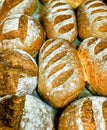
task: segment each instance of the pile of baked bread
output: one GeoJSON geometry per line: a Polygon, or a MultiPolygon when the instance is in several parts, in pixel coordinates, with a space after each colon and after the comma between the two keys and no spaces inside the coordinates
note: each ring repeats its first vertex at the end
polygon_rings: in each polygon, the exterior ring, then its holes
{"type": "Polygon", "coordinates": [[[101,0],[25,0],[1,0],[0,3],[0,130],[107,130],[107,6],[105,1],[101,0]],[[57,110],[57,114],[53,120],[50,112],[47,106],[57,110]],[[84,96],[79,96],[86,88],[90,95],[84,96]],[[38,96],[33,95],[35,91],[38,96]]]}

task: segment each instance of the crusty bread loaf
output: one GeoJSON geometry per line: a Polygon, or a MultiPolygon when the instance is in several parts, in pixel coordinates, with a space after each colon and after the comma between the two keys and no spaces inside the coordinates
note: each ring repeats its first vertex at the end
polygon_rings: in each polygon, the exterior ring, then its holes
{"type": "Polygon", "coordinates": [[[53,123],[50,114],[45,106],[42,101],[33,96],[29,95],[23,96],[10,95],[0,98],[0,130],[31,130],[53,130],[53,123]]]}
{"type": "Polygon", "coordinates": [[[107,39],[107,6],[100,0],[88,0],[82,4],[78,9],[77,14],[78,24],[78,28],[79,36],[82,40],[88,37],[92,36],[104,38],[106,41],[107,39]]]}
{"type": "Polygon", "coordinates": [[[106,130],[107,128],[107,98],[105,97],[96,97],[90,96],[92,97],[88,97],[80,99],[76,101],[75,101],[68,106],[63,112],[60,118],[58,126],[58,130],[106,130]]]}
{"type": "Polygon", "coordinates": [[[36,63],[34,59],[27,53],[21,50],[13,49],[15,50],[0,50],[0,96],[4,96],[10,94],[18,94],[16,95],[31,94],[33,92],[36,87],[37,83],[38,72],[38,68],[36,63]]]}
{"type": "Polygon", "coordinates": [[[87,0],[64,0],[72,6],[72,8],[76,9],[78,7],[85,1],[87,0]]]}
{"type": "Polygon", "coordinates": [[[3,48],[16,48],[21,49],[27,52],[33,56],[37,56],[36,55],[42,44],[45,40],[45,33],[42,26],[41,25],[37,20],[27,15],[23,14],[14,14],[6,18],[5,19],[0,26],[0,46],[1,50],[3,48]]]}
{"type": "Polygon", "coordinates": [[[36,7],[36,6],[38,2],[38,0],[0,0],[0,24],[2,22],[5,17],[7,17],[7,15],[21,13],[29,15],[31,15],[36,7]]]}
{"type": "Polygon", "coordinates": [[[43,45],[40,50],[39,57],[39,72],[38,87],[38,91],[42,98],[44,99],[55,108],[62,108],[66,106],[78,96],[83,89],[85,85],[84,80],[83,69],[79,59],[78,56],[76,49],[72,46],[70,44],[67,40],[61,39],[53,38],[48,40],[43,44],[43,45]]]}
{"type": "Polygon", "coordinates": [[[65,3],[67,2],[63,0],[51,0],[51,1],[44,5],[44,7],[42,11],[41,18],[43,24],[46,31],[47,37],[48,38],[63,38],[71,42],[75,40],[77,36],[77,25],[74,11],[69,4],[65,3]]]}
{"type": "Polygon", "coordinates": [[[83,41],[80,45],[78,50],[81,60],[82,63],[84,67],[85,71],[86,78],[85,78],[88,82],[92,88],[94,88],[97,93],[102,95],[107,96],[107,41],[106,41],[101,38],[90,37],[83,40],[83,41]]]}

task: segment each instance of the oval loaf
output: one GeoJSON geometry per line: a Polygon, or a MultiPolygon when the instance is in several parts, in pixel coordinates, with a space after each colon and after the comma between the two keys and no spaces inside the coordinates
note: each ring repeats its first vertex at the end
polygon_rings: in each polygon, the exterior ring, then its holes
{"type": "Polygon", "coordinates": [[[43,24],[47,34],[47,38],[63,38],[71,42],[75,40],[77,36],[77,26],[76,19],[74,11],[68,3],[67,5],[67,2],[63,0],[53,0],[49,1],[45,6],[44,4],[44,7],[42,11],[41,17],[42,21],[43,24]]]}
{"type": "Polygon", "coordinates": [[[84,71],[86,76],[85,81],[89,81],[88,82],[93,89],[94,87],[94,89],[97,93],[102,95],[107,96],[107,41],[106,41],[101,38],[90,37],[83,40],[83,41],[80,45],[78,50],[80,57],[81,60],[84,68],[86,70],[84,71]]]}
{"type": "Polygon", "coordinates": [[[88,37],[92,36],[104,38],[106,41],[107,39],[107,5],[105,5],[103,1],[99,0],[88,0],[82,4],[78,9],[77,14],[78,24],[78,28],[79,36],[82,40],[88,37]]]}
{"type": "Polygon", "coordinates": [[[84,80],[83,69],[77,53],[76,49],[72,46],[70,44],[67,40],[61,39],[57,39],[54,38],[50,39],[44,43],[40,50],[39,57],[39,72],[38,87],[38,91],[42,98],[44,98],[48,103],[57,108],[65,107],[67,105],[78,96],[83,89],[84,87],[84,80]]]}

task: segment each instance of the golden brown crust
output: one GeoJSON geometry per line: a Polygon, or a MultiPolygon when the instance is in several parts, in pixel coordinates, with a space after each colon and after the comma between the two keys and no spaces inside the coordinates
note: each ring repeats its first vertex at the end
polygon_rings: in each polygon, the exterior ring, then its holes
{"type": "Polygon", "coordinates": [[[88,81],[88,82],[92,88],[94,88],[97,93],[103,95],[107,96],[107,57],[106,59],[107,55],[107,42],[104,40],[100,38],[90,37],[86,39],[80,44],[79,49],[78,51],[83,65],[85,69],[86,75],[86,81],[88,81]]]}
{"type": "Polygon", "coordinates": [[[107,98],[103,97],[98,97],[90,96],[92,97],[88,97],[75,101],[68,106],[62,113],[60,119],[59,117],[58,130],[81,130],[79,129],[90,130],[103,129],[105,130],[107,128],[106,121],[107,119],[105,111],[106,113],[107,111],[107,107],[106,109],[107,102],[107,98]]]}
{"type": "Polygon", "coordinates": [[[53,0],[49,2],[45,5],[44,4],[44,8],[43,8],[41,16],[42,22],[46,31],[47,37],[48,38],[63,38],[71,42],[75,40],[77,36],[77,26],[76,19],[74,11],[70,5],[68,4],[63,0],[58,0],[60,1],[54,0],[53,0]]]}
{"type": "Polygon", "coordinates": [[[39,0],[43,3],[41,4],[46,4],[47,3],[52,0],[39,0]]]}
{"type": "Polygon", "coordinates": [[[66,0],[72,7],[72,8],[76,9],[77,8],[85,1],[87,0],[66,0]]]}
{"type": "MultiPolygon", "coordinates": [[[[14,50],[0,50],[0,71],[1,69],[0,74],[0,96],[2,96],[10,94],[15,94],[18,88],[18,84],[19,86],[19,91],[23,93],[23,91],[28,92],[29,89],[27,85],[27,81],[25,86],[24,82],[23,80],[23,84],[21,84],[22,78],[24,81],[24,78],[31,78],[35,77],[35,81],[36,80],[37,74],[38,76],[37,72],[38,74],[38,69],[36,64],[37,63],[32,60],[32,58],[28,54],[24,52],[19,50],[20,51],[14,50]],[[22,89],[27,88],[24,90],[22,89]],[[23,90],[20,90],[21,89],[23,90]]],[[[26,79],[28,80],[30,85],[31,89],[30,87],[31,92],[34,88],[31,87],[35,87],[34,86],[36,87],[36,81],[35,84],[35,85],[32,86],[32,83],[30,83],[32,81],[33,82],[32,80],[30,79],[26,79]],[[31,80],[30,82],[29,80],[30,80],[31,80]]]]}
{"type": "Polygon", "coordinates": [[[19,96],[19,97],[14,95],[11,97],[10,95],[10,98],[6,98],[6,96],[4,99],[0,99],[0,130],[20,130],[20,123],[23,112],[24,105],[25,99],[25,97],[23,96],[19,96]]]}
{"type": "Polygon", "coordinates": [[[93,1],[94,0],[89,0],[85,2],[78,8],[77,14],[78,28],[79,36],[82,40],[88,37],[93,36],[97,37],[101,37],[107,40],[107,22],[106,24],[107,18],[107,7],[101,0],[97,0],[93,1]]]}
{"type": "Polygon", "coordinates": [[[45,33],[42,26],[41,25],[36,19],[30,17],[30,16],[23,14],[15,14],[17,15],[12,15],[8,17],[4,20],[0,26],[0,47],[3,48],[14,48],[21,49],[27,52],[33,56],[35,56],[35,55],[39,50],[42,44],[45,40],[45,33]]]}
{"type": "Polygon", "coordinates": [[[43,98],[49,103],[53,106],[57,108],[62,108],[69,104],[71,101],[75,99],[82,90],[83,89],[85,84],[84,82],[84,78],[83,71],[77,52],[74,47],[71,46],[69,42],[63,39],[56,39],[54,38],[49,40],[44,43],[40,50],[39,57],[39,74],[38,87],[38,91],[42,97],[43,98]]]}
{"type": "Polygon", "coordinates": [[[27,0],[13,0],[15,1],[11,0],[1,0],[0,11],[0,24],[3,20],[4,19],[9,15],[12,14],[21,13],[29,15],[31,15],[34,10],[35,9],[38,2],[38,0],[29,0],[31,1],[27,0]]]}

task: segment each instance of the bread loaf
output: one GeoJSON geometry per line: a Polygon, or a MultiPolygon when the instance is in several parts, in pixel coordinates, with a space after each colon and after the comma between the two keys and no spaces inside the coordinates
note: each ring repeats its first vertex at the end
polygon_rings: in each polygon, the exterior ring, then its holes
{"type": "Polygon", "coordinates": [[[39,57],[39,72],[38,87],[38,91],[41,96],[43,99],[54,107],[57,108],[62,108],[66,106],[78,96],[83,89],[85,85],[84,79],[83,70],[81,63],[78,57],[78,54],[75,48],[72,46],[70,44],[67,40],[61,39],[53,38],[48,40],[42,45],[42,46],[40,50],[39,57]]]}
{"type": "Polygon", "coordinates": [[[88,97],[80,99],[76,101],[75,101],[68,106],[63,112],[61,116],[59,121],[58,130],[106,130],[107,128],[107,98],[105,97],[96,97],[90,96],[92,97],[88,97]]]}
{"type": "Polygon", "coordinates": [[[64,0],[72,6],[72,8],[76,9],[77,8],[85,1],[87,0],[64,0]]]}
{"type": "Polygon", "coordinates": [[[36,87],[37,83],[38,72],[38,68],[36,63],[32,57],[27,53],[21,50],[13,49],[15,50],[0,50],[0,97],[3,96],[11,94],[23,95],[28,94],[32,94],[32,93],[36,87]]]}
{"type": "Polygon", "coordinates": [[[0,46],[1,50],[3,48],[7,49],[5,48],[14,48],[21,49],[27,52],[33,56],[37,56],[36,55],[42,44],[45,40],[45,33],[42,26],[41,25],[37,20],[27,15],[23,14],[14,14],[6,18],[0,26],[0,46]]]}
{"type": "Polygon", "coordinates": [[[0,0],[0,24],[2,22],[4,18],[11,14],[15,14],[20,13],[24,14],[31,15],[35,9],[38,2],[38,0],[0,0]]]}
{"type": "Polygon", "coordinates": [[[0,98],[0,130],[33,130],[53,130],[53,124],[50,113],[48,111],[42,101],[33,96],[29,95],[23,96],[10,95],[0,98]]]}
{"type": "Polygon", "coordinates": [[[93,89],[94,87],[94,89],[98,94],[102,95],[107,96],[107,41],[106,41],[101,38],[90,37],[83,40],[83,41],[80,45],[78,51],[83,65],[85,70],[85,74],[86,76],[85,81],[89,81],[88,82],[93,89]]]}
{"type": "Polygon", "coordinates": [[[77,26],[76,19],[74,11],[69,4],[65,3],[67,2],[63,0],[51,0],[51,1],[44,5],[44,7],[42,11],[41,18],[43,24],[46,31],[47,37],[48,38],[63,38],[71,42],[72,42],[76,39],[77,35],[77,26]]]}
{"type": "Polygon", "coordinates": [[[107,6],[100,0],[88,0],[82,4],[78,9],[77,14],[78,24],[78,28],[79,36],[82,40],[88,37],[92,36],[104,38],[106,41],[107,39],[107,6]]]}

